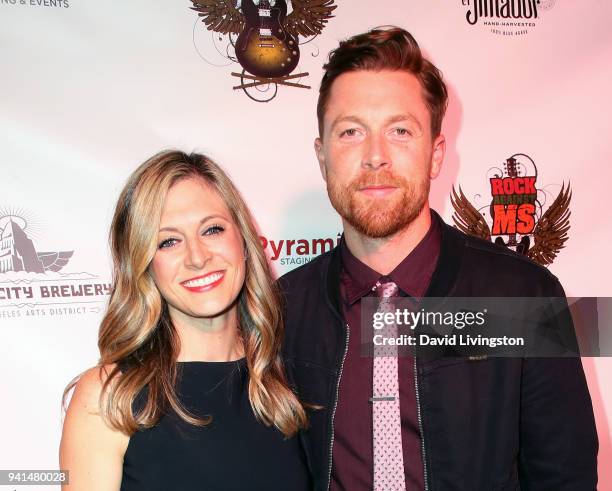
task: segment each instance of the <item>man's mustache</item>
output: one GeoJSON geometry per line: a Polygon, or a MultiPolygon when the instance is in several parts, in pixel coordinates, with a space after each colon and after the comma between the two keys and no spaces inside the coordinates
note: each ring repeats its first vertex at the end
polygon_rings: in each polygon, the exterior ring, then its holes
{"type": "Polygon", "coordinates": [[[408,184],[406,179],[402,177],[394,175],[392,172],[387,171],[383,172],[380,171],[375,173],[370,172],[362,174],[351,182],[350,188],[353,190],[357,190],[369,187],[390,187],[405,188],[408,184]]]}

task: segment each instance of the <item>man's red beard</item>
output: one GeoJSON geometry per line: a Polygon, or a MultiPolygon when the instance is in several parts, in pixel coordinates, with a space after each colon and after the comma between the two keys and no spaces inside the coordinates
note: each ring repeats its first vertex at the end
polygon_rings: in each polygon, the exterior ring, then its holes
{"type": "Polygon", "coordinates": [[[340,215],[360,233],[370,238],[383,238],[391,236],[408,226],[421,212],[428,198],[430,183],[427,173],[421,182],[409,181],[402,177],[394,175],[388,170],[381,171],[370,171],[362,174],[350,183],[348,187],[344,187],[336,183],[332,176],[328,176],[327,187],[330,200],[333,206],[340,215]],[[358,190],[370,186],[386,186],[398,188],[389,197],[371,197],[358,190]]]}

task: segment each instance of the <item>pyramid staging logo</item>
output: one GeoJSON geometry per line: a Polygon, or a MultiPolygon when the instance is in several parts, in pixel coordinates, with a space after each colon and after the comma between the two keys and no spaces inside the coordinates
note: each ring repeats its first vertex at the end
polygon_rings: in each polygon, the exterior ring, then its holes
{"type": "Polygon", "coordinates": [[[287,239],[272,239],[264,236],[260,236],[260,240],[263,248],[267,256],[272,263],[278,262],[281,266],[291,266],[296,267],[308,263],[317,256],[326,252],[330,251],[339,244],[342,235],[338,233],[335,238],[315,238],[309,239],[305,238],[287,239]]]}
{"type": "Polygon", "coordinates": [[[451,202],[454,209],[453,220],[457,228],[464,232],[512,249],[545,266],[552,263],[568,239],[571,193],[570,185],[563,184],[552,204],[545,209],[549,193],[544,189],[537,187],[538,170],[532,158],[522,152],[509,156],[501,166],[494,166],[487,172],[492,200],[478,209],[467,198],[459,185],[459,193],[453,187],[451,202]],[[487,213],[490,217],[491,227],[487,221],[487,213]]]}
{"type": "Polygon", "coordinates": [[[530,29],[535,27],[542,18],[542,14],[554,7],[556,0],[461,0],[461,5],[467,9],[465,15],[466,20],[470,26],[481,25],[489,29],[491,33],[502,36],[518,36],[528,34],[530,29]]]}
{"type": "Polygon", "coordinates": [[[100,280],[98,275],[87,272],[79,272],[67,273],[63,271],[74,254],[74,250],[46,251],[38,250],[36,246],[39,223],[33,215],[22,209],[0,208],[0,318],[41,317],[47,316],[78,315],[100,312],[110,293],[111,285],[108,281],[100,280]]]}

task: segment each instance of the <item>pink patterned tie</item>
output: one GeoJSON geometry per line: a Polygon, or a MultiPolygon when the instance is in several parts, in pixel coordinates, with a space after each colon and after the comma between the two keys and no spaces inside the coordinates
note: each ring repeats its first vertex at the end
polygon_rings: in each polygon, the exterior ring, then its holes
{"type": "MultiPolygon", "coordinates": [[[[397,346],[378,346],[374,345],[373,374],[373,396],[371,400],[373,405],[373,423],[374,491],[406,491],[401,434],[401,424],[399,394],[397,346]]],[[[398,286],[393,282],[382,283],[378,281],[374,289],[381,299],[377,312],[393,312],[391,297],[396,297],[398,293],[398,286]]],[[[380,333],[386,338],[397,337],[397,324],[386,325],[380,333]]]]}

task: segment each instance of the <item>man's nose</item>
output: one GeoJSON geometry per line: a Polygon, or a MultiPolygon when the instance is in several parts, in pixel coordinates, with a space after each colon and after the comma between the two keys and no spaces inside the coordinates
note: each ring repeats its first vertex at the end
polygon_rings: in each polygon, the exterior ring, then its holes
{"type": "Polygon", "coordinates": [[[187,240],[185,262],[187,267],[194,269],[202,269],[210,258],[212,254],[209,248],[200,240],[194,239],[190,240],[187,240]]]}
{"type": "Polygon", "coordinates": [[[381,167],[390,165],[391,163],[387,149],[386,142],[383,135],[373,134],[368,136],[366,151],[363,160],[363,166],[371,170],[375,170],[381,167]]]}

